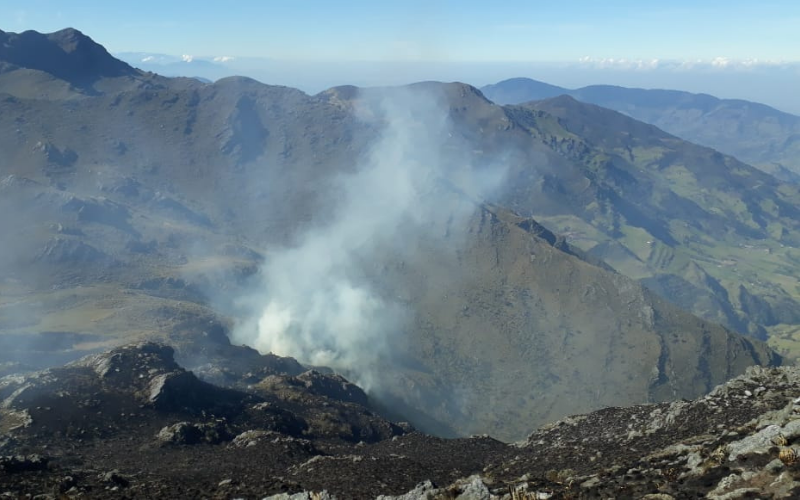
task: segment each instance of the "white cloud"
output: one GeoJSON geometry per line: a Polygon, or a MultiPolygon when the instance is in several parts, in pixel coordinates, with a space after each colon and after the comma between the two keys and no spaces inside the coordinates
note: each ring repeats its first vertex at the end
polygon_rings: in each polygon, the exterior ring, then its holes
{"type": "Polygon", "coordinates": [[[578,63],[588,65],[603,69],[607,68],[630,69],[638,70],[645,69],[656,69],[661,65],[662,61],[658,59],[654,59],[602,58],[597,58],[587,56],[579,58],[578,63]]]}
{"type": "Polygon", "coordinates": [[[711,66],[719,68],[726,68],[730,66],[732,62],[729,58],[725,57],[716,57],[710,61],[711,66]]]}
{"type": "Polygon", "coordinates": [[[213,58],[213,62],[224,63],[230,62],[236,59],[234,58],[236,57],[229,56],[218,56],[213,58]]]}
{"type": "Polygon", "coordinates": [[[194,57],[195,56],[189,55],[185,55],[185,54],[181,56],[182,61],[185,62],[190,63],[193,61],[194,57]]]}
{"type": "Polygon", "coordinates": [[[638,70],[647,70],[664,69],[668,70],[709,69],[721,70],[752,69],[764,67],[792,67],[800,65],[800,62],[794,62],[778,60],[760,59],[737,59],[721,56],[708,59],[665,60],[657,59],[599,58],[588,56],[578,58],[578,65],[588,66],[599,69],[638,70]]]}

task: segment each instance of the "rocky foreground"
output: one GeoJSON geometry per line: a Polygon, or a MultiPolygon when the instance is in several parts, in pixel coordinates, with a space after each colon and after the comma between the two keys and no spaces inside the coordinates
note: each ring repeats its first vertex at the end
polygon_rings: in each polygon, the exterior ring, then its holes
{"type": "Polygon", "coordinates": [[[199,374],[222,385],[212,385],[177,364],[172,347],[142,342],[86,357],[63,367],[30,373],[8,375],[0,380],[0,498],[340,498],[464,499],[627,498],[797,498],[800,488],[800,372],[800,368],[753,368],[698,400],[603,410],[565,419],[532,433],[525,442],[506,444],[488,437],[446,440],[419,433],[406,424],[391,422],[378,414],[363,391],[337,375],[305,370],[293,360],[244,352],[227,365],[210,354],[199,374]]]}

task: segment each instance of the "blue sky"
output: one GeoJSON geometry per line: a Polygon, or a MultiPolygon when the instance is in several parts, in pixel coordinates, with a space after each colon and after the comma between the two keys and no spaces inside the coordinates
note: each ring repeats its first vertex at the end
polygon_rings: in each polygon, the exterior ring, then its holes
{"type": "Polygon", "coordinates": [[[135,2],[110,1],[0,0],[0,30],[15,31],[30,29],[47,32],[70,26],[80,29],[114,52],[151,52],[213,56],[225,55],[267,57],[277,59],[341,61],[348,60],[477,62],[496,61],[574,61],[581,57],[644,59],[706,59],[719,58],[800,61],[800,0],[751,0],[691,0],[654,1],[644,0],[461,1],[263,0],[196,1],[142,0],[135,2]]]}
{"type": "Polygon", "coordinates": [[[20,32],[29,28],[48,33],[66,27],[77,28],[132,65],[169,76],[201,76],[212,80],[234,74],[249,76],[266,83],[294,86],[312,94],[334,85],[349,84],[364,86],[403,84],[421,80],[463,81],[479,86],[520,75],[572,88],[599,83],[650,88],[669,88],[762,102],[800,115],[800,0],[494,0],[403,0],[245,0],[211,1],[155,0],[122,1],[0,0],[0,30],[20,32]],[[166,54],[174,57],[145,63],[142,53],[166,54]],[[211,57],[232,56],[227,62],[210,62],[211,57]],[[194,56],[190,64],[181,63],[183,54],[194,56]]]}

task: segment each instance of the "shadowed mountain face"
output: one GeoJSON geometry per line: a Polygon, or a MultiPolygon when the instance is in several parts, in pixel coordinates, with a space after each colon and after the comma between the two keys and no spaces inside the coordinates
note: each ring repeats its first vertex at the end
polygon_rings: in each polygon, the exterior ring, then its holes
{"type": "MultiPolygon", "coordinates": [[[[684,149],[702,157],[715,154],[619,116],[633,142],[658,140],[671,147],[645,177],[628,172],[644,166],[616,161],[618,144],[601,141],[583,113],[601,113],[593,108],[569,110],[579,124],[569,125],[557,109],[501,108],[467,85],[428,83],[395,89],[336,88],[316,96],[243,78],[224,79],[212,84],[138,74],[118,88],[113,75],[93,81],[93,93],[50,94],[35,99],[0,81],[0,210],[16,215],[0,221],[7,243],[0,251],[0,329],[17,340],[16,358],[30,340],[29,364],[136,338],[168,338],[182,350],[214,331],[227,330],[234,340],[314,364],[327,364],[364,385],[385,405],[422,427],[444,434],[490,433],[504,439],[517,439],[539,424],[572,413],[605,406],[697,396],[753,364],[779,364],[782,359],[763,345],[681,311],[538,224],[529,214],[580,221],[611,251],[620,234],[635,226],[677,253],[688,236],[661,217],[673,190],[659,172],[684,162],[684,149]],[[636,205],[640,185],[660,188],[664,207],[636,205]],[[35,335],[71,334],[69,343],[47,344],[35,335]]],[[[765,229],[733,213],[698,217],[696,234],[759,238],[765,229]]],[[[792,208],[761,173],[765,187],[754,191],[758,203],[775,202],[776,208],[764,208],[764,221],[785,223],[785,243],[795,241],[794,226],[772,213],[792,208]]],[[[747,308],[773,309],[773,303],[746,285],[747,308]]],[[[714,165],[751,172],[734,160],[717,154],[714,165]]],[[[679,276],[691,282],[705,276],[703,269],[688,268],[679,276]]],[[[205,366],[204,354],[197,354],[189,366],[205,366]]],[[[619,250],[634,253],[640,249],[629,242],[619,250]]],[[[703,215],[696,201],[685,205],[703,215]]]]}
{"type": "MultiPolygon", "coordinates": [[[[40,99],[68,99],[88,95],[97,95],[108,92],[116,92],[127,89],[144,89],[159,85],[164,79],[151,73],[146,73],[134,68],[110,55],[105,48],[77,30],[70,28],[44,35],[35,31],[13,33],[0,31],[0,86],[4,92],[20,97],[40,99]]],[[[175,79],[170,85],[174,86],[187,79],[175,79]]]]}
{"type": "Polygon", "coordinates": [[[713,148],[756,166],[782,179],[796,183],[800,180],[800,117],[758,103],[731,99],[721,99],[708,95],[669,90],[650,90],[602,85],[594,85],[576,89],[567,89],[524,78],[514,78],[481,88],[485,95],[498,104],[519,104],[568,94],[578,100],[618,111],[641,121],[655,125],[668,132],[684,139],[713,148]]]}
{"type": "Polygon", "coordinates": [[[6,63],[19,67],[41,71],[78,86],[86,85],[100,78],[114,78],[124,76],[133,76],[140,73],[125,63],[112,57],[103,47],[75,29],[65,29],[51,34],[43,34],[33,31],[27,31],[21,34],[0,32],[0,58],[6,63]]]}

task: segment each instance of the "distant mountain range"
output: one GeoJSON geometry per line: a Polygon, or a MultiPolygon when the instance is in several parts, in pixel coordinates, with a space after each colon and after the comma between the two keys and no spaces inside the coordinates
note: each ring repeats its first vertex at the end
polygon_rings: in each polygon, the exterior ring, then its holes
{"type": "Polygon", "coordinates": [[[197,57],[189,55],[175,56],[165,54],[130,52],[112,54],[116,57],[139,69],[156,73],[163,76],[174,77],[189,77],[198,78],[208,83],[221,78],[237,74],[236,70],[229,66],[235,59],[223,56],[211,57],[197,57]]]}
{"type": "MultiPolygon", "coordinates": [[[[363,364],[377,364],[383,402],[424,428],[444,434],[488,433],[507,440],[518,439],[543,422],[595,408],[700,395],[753,364],[777,365],[783,360],[760,341],[731,332],[731,328],[764,338],[781,326],[799,324],[795,273],[800,235],[798,190],[730,157],[684,141],[621,114],[564,97],[522,106],[497,106],[470,85],[432,82],[391,89],[334,88],[314,96],[236,76],[208,84],[189,78],[170,79],[130,68],[75,29],[51,34],[2,34],[13,48],[0,67],[0,205],[5,243],[0,253],[0,332],[13,340],[15,357],[29,345],[28,359],[42,363],[41,350],[74,351],[142,337],[182,342],[242,323],[242,301],[256,286],[268,291],[314,275],[345,253],[352,262],[345,276],[371,290],[370,304],[387,303],[407,319],[393,336],[362,339],[364,357],[335,367],[351,375],[363,364]],[[319,241],[315,253],[288,260],[281,280],[269,281],[268,266],[281,252],[302,246],[332,227],[349,198],[367,203],[340,239],[319,241]],[[358,165],[390,162],[403,160],[361,189],[358,165]],[[390,225],[381,215],[403,201],[410,206],[390,225]],[[35,341],[44,332],[63,334],[63,344],[35,341]],[[403,126],[394,129],[385,103],[393,104],[403,126]],[[675,304],[727,325],[728,329],[688,313],[675,304]],[[366,238],[359,231],[363,224],[373,228],[366,238]],[[411,202],[396,196],[411,191],[411,202]],[[493,181],[499,189],[480,191],[493,181]]],[[[362,326],[358,321],[339,321],[327,347],[337,355],[338,343],[362,326]]],[[[347,312],[361,289],[349,289],[334,309],[347,312]]],[[[315,312],[331,305],[321,300],[313,304],[315,312]]],[[[185,362],[191,368],[205,362],[199,358],[185,362]]],[[[298,328],[296,336],[316,333],[298,328]]]]}
{"type": "Polygon", "coordinates": [[[720,99],[709,95],[670,90],[651,90],[604,85],[594,85],[576,89],[568,89],[525,78],[514,78],[481,88],[485,96],[499,104],[516,104],[568,94],[578,100],[618,111],[641,121],[652,124],[683,139],[713,148],[756,166],[782,179],[796,182],[800,182],[800,117],[757,103],[742,100],[720,99]]]}

